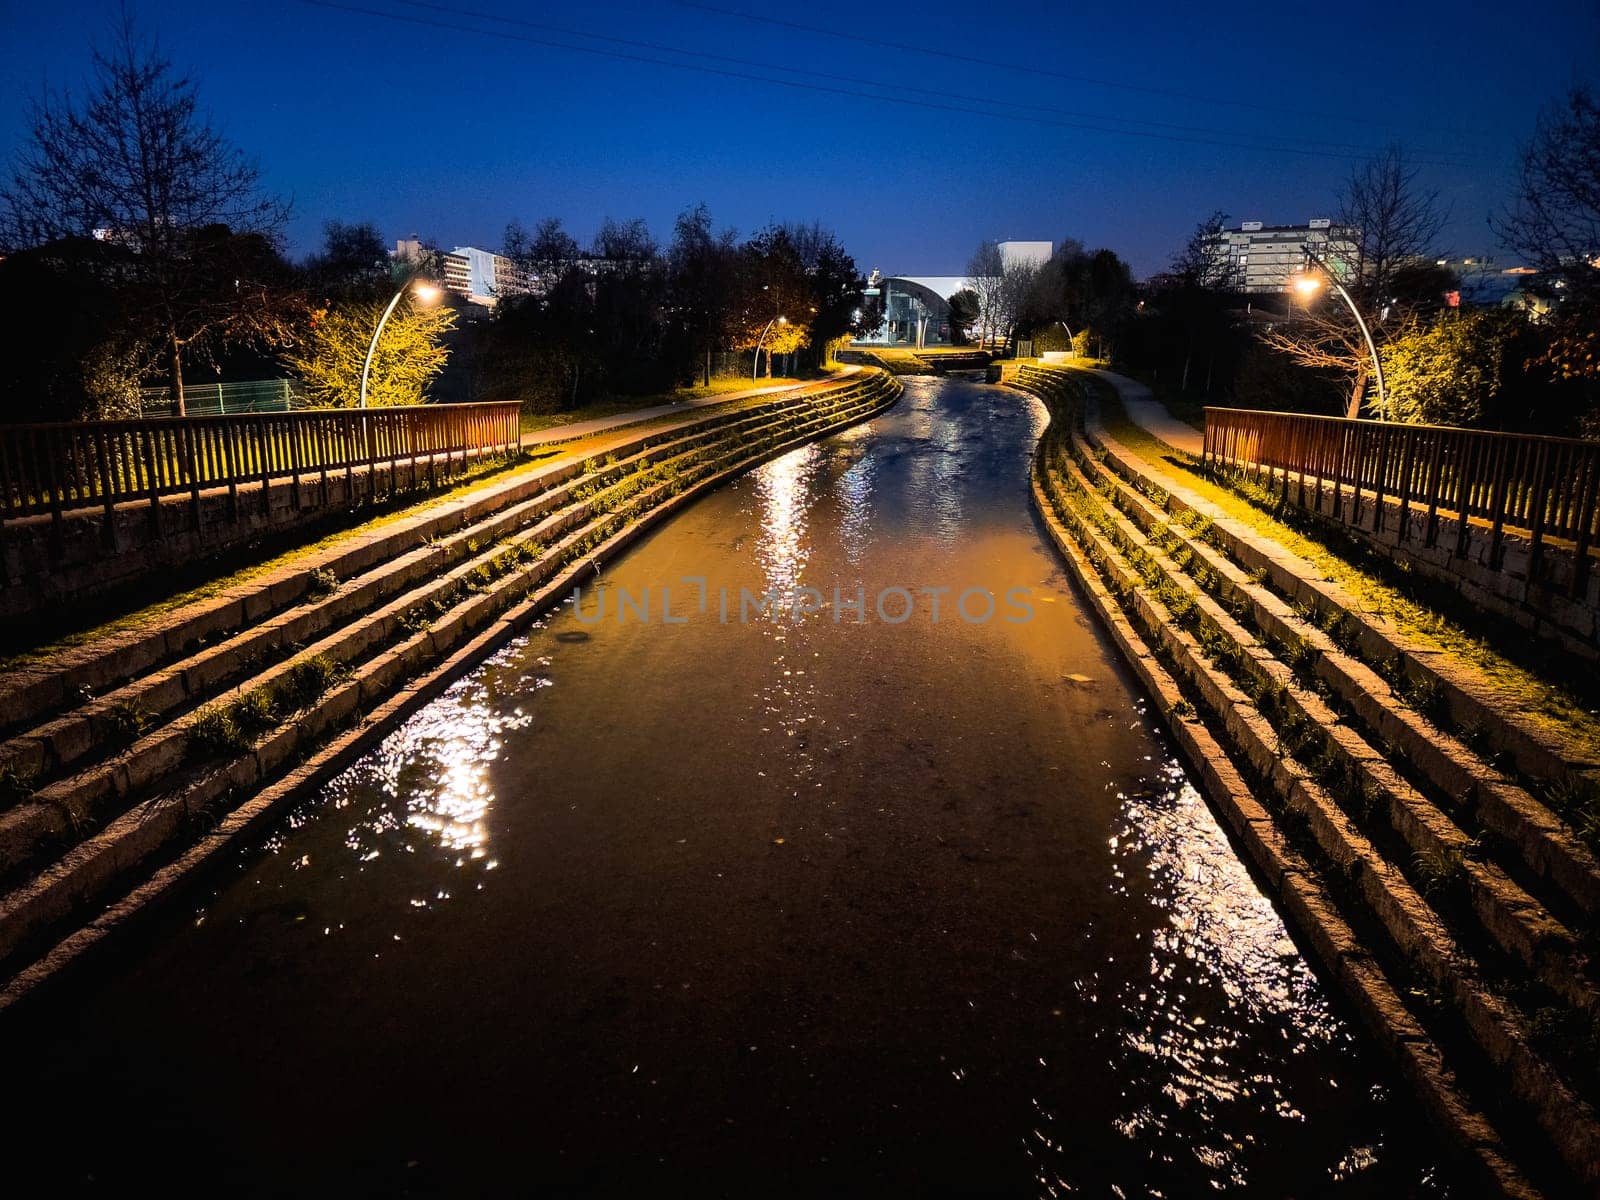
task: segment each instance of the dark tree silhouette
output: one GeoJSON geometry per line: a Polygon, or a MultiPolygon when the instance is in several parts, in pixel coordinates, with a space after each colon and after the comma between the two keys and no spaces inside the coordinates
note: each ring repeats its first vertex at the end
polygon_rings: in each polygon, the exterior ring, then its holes
{"type": "Polygon", "coordinates": [[[5,242],[14,249],[74,237],[91,237],[120,244],[133,252],[116,281],[125,342],[141,344],[166,364],[175,411],[183,412],[183,358],[186,352],[209,356],[226,343],[277,336],[283,329],[278,293],[286,279],[276,235],[287,214],[286,205],[261,193],[257,168],[213,126],[200,108],[195,81],[176,72],[154,42],[143,37],[125,11],[106,48],[95,50],[90,93],[80,101],[65,93],[41,97],[33,106],[31,131],[0,200],[5,242]]]}

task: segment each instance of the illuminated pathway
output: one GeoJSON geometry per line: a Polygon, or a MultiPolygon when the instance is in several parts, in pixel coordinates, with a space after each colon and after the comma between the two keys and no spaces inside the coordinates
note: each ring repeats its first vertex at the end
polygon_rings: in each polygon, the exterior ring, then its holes
{"type": "Polygon", "coordinates": [[[1203,437],[1200,431],[1173,416],[1163,404],[1155,398],[1147,385],[1109,371],[1095,370],[1091,372],[1107,381],[1116,389],[1130,420],[1170,446],[1193,455],[1200,455],[1203,448],[1203,437]]]}
{"type": "Polygon", "coordinates": [[[868,425],[789,455],[693,507],[607,569],[605,583],[652,595],[651,621],[567,610],[459,684],[300,810],[190,911],[173,913],[0,1029],[10,1082],[29,1102],[7,1134],[51,1170],[115,1181],[153,1169],[152,1151],[221,1191],[465,1194],[789,1194],[1182,1195],[1439,1195],[1435,1143],[1376,1055],[1334,1007],[1190,784],[1032,524],[1026,470],[1041,418],[1018,393],[954,379],[916,378],[899,406],[868,425]],[[816,587],[830,606],[801,619],[720,619],[716,592],[816,587]],[[959,620],[954,599],[964,588],[1027,589],[1030,623],[959,620]],[[925,596],[903,624],[880,619],[873,598],[894,588],[950,588],[937,624],[925,596]],[[865,622],[832,603],[866,593],[865,622]],[[682,624],[659,622],[661,587],[682,624]]]}

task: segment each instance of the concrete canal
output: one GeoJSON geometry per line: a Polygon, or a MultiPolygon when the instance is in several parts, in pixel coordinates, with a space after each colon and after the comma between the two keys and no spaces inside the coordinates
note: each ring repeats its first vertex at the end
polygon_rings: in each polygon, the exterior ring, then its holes
{"type": "Polygon", "coordinates": [[[1190,782],[1033,524],[1026,477],[1043,412],[1018,393],[956,378],[910,378],[900,405],[869,423],[778,459],[677,517],[604,572],[605,608],[593,589],[459,684],[290,816],[211,888],[27,1005],[0,1032],[9,1076],[28,1105],[11,1123],[12,1145],[51,1169],[111,1183],[145,1176],[242,1192],[531,1193],[990,1195],[1447,1195],[1439,1148],[1400,1083],[1312,972],[1190,782]],[[740,612],[740,592],[784,594],[774,613],[740,612]]]}

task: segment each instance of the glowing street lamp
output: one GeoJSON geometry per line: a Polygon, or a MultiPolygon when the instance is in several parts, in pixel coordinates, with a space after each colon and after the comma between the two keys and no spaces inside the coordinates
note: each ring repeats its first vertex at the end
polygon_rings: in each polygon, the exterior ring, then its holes
{"type": "Polygon", "coordinates": [[[372,362],[383,328],[402,297],[409,291],[424,305],[432,304],[442,296],[441,288],[424,282],[409,281],[396,292],[382,314],[369,345],[362,371],[358,407],[364,410],[367,406],[368,381],[372,362]]]}
{"type": "Polygon", "coordinates": [[[1388,414],[1386,387],[1381,361],[1369,328],[1349,293],[1323,264],[1313,257],[1310,262],[1319,269],[1316,274],[1308,271],[1295,276],[1292,281],[1295,290],[1307,304],[1320,291],[1325,281],[1333,288],[1352,314],[1361,332],[1373,363],[1378,400],[1379,419],[1384,419],[1388,414]]]}
{"type": "MultiPolygon", "coordinates": [[[[787,317],[779,315],[769,321],[758,341],[755,352],[752,370],[752,383],[756,382],[759,376],[760,356],[762,345],[774,324],[787,324],[787,317]]],[[[770,366],[770,353],[769,355],[769,368],[770,366]]]]}

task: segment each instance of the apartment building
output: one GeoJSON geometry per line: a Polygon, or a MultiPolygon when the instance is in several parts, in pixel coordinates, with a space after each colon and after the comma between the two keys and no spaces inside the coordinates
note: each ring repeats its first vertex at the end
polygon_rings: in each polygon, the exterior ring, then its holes
{"type": "Polygon", "coordinates": [[[1337,267],[1341,260],[1353,256],[1354,244],[1343,228],[1334,226],[1329,218],[1315,218],[1302,225],[1268,225],[1258,220],[1246,220],[1236,229],[1223,229],[1213,244],[1212,252],[1217,265],[1226,269],[1238,288],[1247,293],[1282,293],[1290,288],[1292,278],[1304,270],[1314,258],[1337,267]]]}

